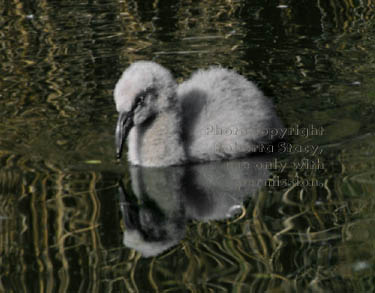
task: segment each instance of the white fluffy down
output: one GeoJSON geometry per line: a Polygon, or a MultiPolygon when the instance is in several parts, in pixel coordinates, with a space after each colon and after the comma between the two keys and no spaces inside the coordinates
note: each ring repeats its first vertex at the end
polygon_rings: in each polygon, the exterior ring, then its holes
{"type": "Polygon", "coordinates": [[[256,151],[257,145],[270,143],[273,139],[265,134],[271,129],[278,129],[283,127],[281,121],[277,116],[272,104],[254,84],[235,72],[219,67],[212,67],[206,70],[199,70],[193,74],[191,78],[179,85],[175,81],[169,71],[157,63],[149,61],[139,61],[134,63],[125,71],[116,85],[114,93],[117,111],[129,111],[137,94],[143,90],[150,88],[155,89],[155,95],[146,100],[147,113],[150,117],[140,120],[145,122],[135,125],[130,132],[128,139],[128,159],[133,165],[152,166],[165,166],[243,157],[247,154],[256,151]]]}

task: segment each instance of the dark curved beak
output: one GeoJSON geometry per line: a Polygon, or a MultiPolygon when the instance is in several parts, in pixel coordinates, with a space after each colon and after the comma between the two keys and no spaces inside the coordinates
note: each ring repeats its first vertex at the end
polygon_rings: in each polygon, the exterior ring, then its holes
{"type": "Polygon", "coordinates": [[[123,144],[127,137],[131,128],[132,128],[134,124],[133,119],[133,112],[131,111],[129,112],[120,112],[116,127],[115,137],[116,151],[116,156],[119,160],[122,156],[122,152],[123,144]]]}

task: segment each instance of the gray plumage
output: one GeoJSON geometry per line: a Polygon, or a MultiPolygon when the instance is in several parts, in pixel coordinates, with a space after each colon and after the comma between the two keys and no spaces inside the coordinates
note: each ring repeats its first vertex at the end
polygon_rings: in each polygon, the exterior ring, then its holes
{"type": "Polygon", "coordinates": [[[122,143],[128,135],[128,159],[131,164],[156,167],[185,164],[191,162],[201,162],[225,159],[239,158],[257,150],[258,145],[268,143],[272,141],[271,137],[267,134],[270,129],[281,128],[282,124],[275,112],[271,103],[254,84],[235,72],[219,67],[213,67],[195,72],[190,79],[178,85],[169,71],[157,63],[146,61],[137,61],[125,70],[115,87],[114,94],[117,110],[120,114],[116,130],[117,155],[121,156],[122,143]]]}

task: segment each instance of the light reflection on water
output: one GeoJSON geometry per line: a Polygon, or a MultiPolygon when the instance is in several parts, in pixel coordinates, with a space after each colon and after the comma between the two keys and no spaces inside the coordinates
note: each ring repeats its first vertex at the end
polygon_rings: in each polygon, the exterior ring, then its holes
{"type": "Polygon", "coordinates": [[[335,4],[318,1],[286,1],[283,8],[279,2],[213,1],[195,3],[188,1],[109,1],[62,3],[58,1],[0,2],[0,165],[0,291],[13,292],[47,291],[84,292],[100,291],[121,292],[167,290],[255,290],[303,291],[308,289],[322,291],[373,291],[374,237],[372,232],[374,205],[374,99],[373,6],[345,1],[335,4]],[[140,174],[114,159],[114,126],[117,119],[111,92],[122,70],[131,62],[140,59],[154,60],[170,68],[178,80],[188,77],[193,70],[213,64],[233,68],[256,82],[274,102],[286,125],[324,127],[324,135],[311,137],[290,137],[294,145],[318,145],[324,152],[314,156],[302,153],[284,154],[278,159],[288,167],[269,170],[271,177],[288,182],[297,177],[303,180],[317,180],[320,185],[276,184],[264,186],[257,192],[250,190],[229,205],[235,217],[224,219],[205,217],[197,212],[205,205],[214,209],[219,200],[223,187],[234,198],[229,182],[235,183],[226,172],[238,180],[246,169],[224,169],[225,180],[213,181],[211,192],[205,190],[208,171],[184,170],[179,178],[186,183],[175,187],[182,194],[183,234],[158,256],[143,258],[139,252],[124,245],[131,230],[124,220],[124,200],[119,192],[119,180],[123,182],[132,204],[130,211],[138,217],[138,227],[154,216],[153,211],[167,223],[164,213],[176,201],[167,201],[170,192],[156,200],[152,197],[165,173],[149,176],[147,170],[140,174]],[[292,164],[306,158],[322,162],[324,169],[305,168],[295,169],[292,164]],[[145,192],[137,193],[140,185],[152,199],[142,203],[145,192]],[[194,198],[194,194],[210,194],[209,201],[204,197],[194,198]],[[145,181],[141,184],[134,176],[145,181]]]}

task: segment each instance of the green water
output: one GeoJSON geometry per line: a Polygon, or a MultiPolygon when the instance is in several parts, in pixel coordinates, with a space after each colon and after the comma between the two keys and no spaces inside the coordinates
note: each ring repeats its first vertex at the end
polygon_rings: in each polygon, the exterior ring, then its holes
{"type": "Polygon", "coordinates": [[[7,1],[0,2],[0,292],[313,292],[374,292],[375,234],[373,230],[375,206],[375,52],[375,5],[370,1],[223,1],[7,1]],[[119,165],[115,160],[114,129],[117,117],[112,96],[113,88],[121,73],[129,64],[137,60],[153,60],[169,68],[180,82],[195,70],[214,64],[234,69],[254,82],[272,99],[281,118],[289,129],[323,129],[318,135],[288,135],[292,149],[284,148],[276,165],[264,165],[259,169],[270,174],[250,174],[245,161],[236,165],[211,166],[155,172],[129,169],[124,159],[119,165]],[[143,222],[143,229],[156,239],[169,238],[169,244],[148,257],[142,254],[141,242],[133,241],[134,249],[126,245],[132,239],[128,216],[143,222]],[[258,188],[235,181],[241,178],[263,178],[258,188]],[[146,189],[136,192],[137,182],[134,178],[141,178],[146,189]],[[219,213],[219,208],[232,206],[230,214],[219,213]],[[302,151],[318,146],[315,154],[302,151]],[[119,180],[124,184],[125,198],[120,189],[119,180]],[[238,190],[246,191],[247,196],[237,194],[238,190]]]}

